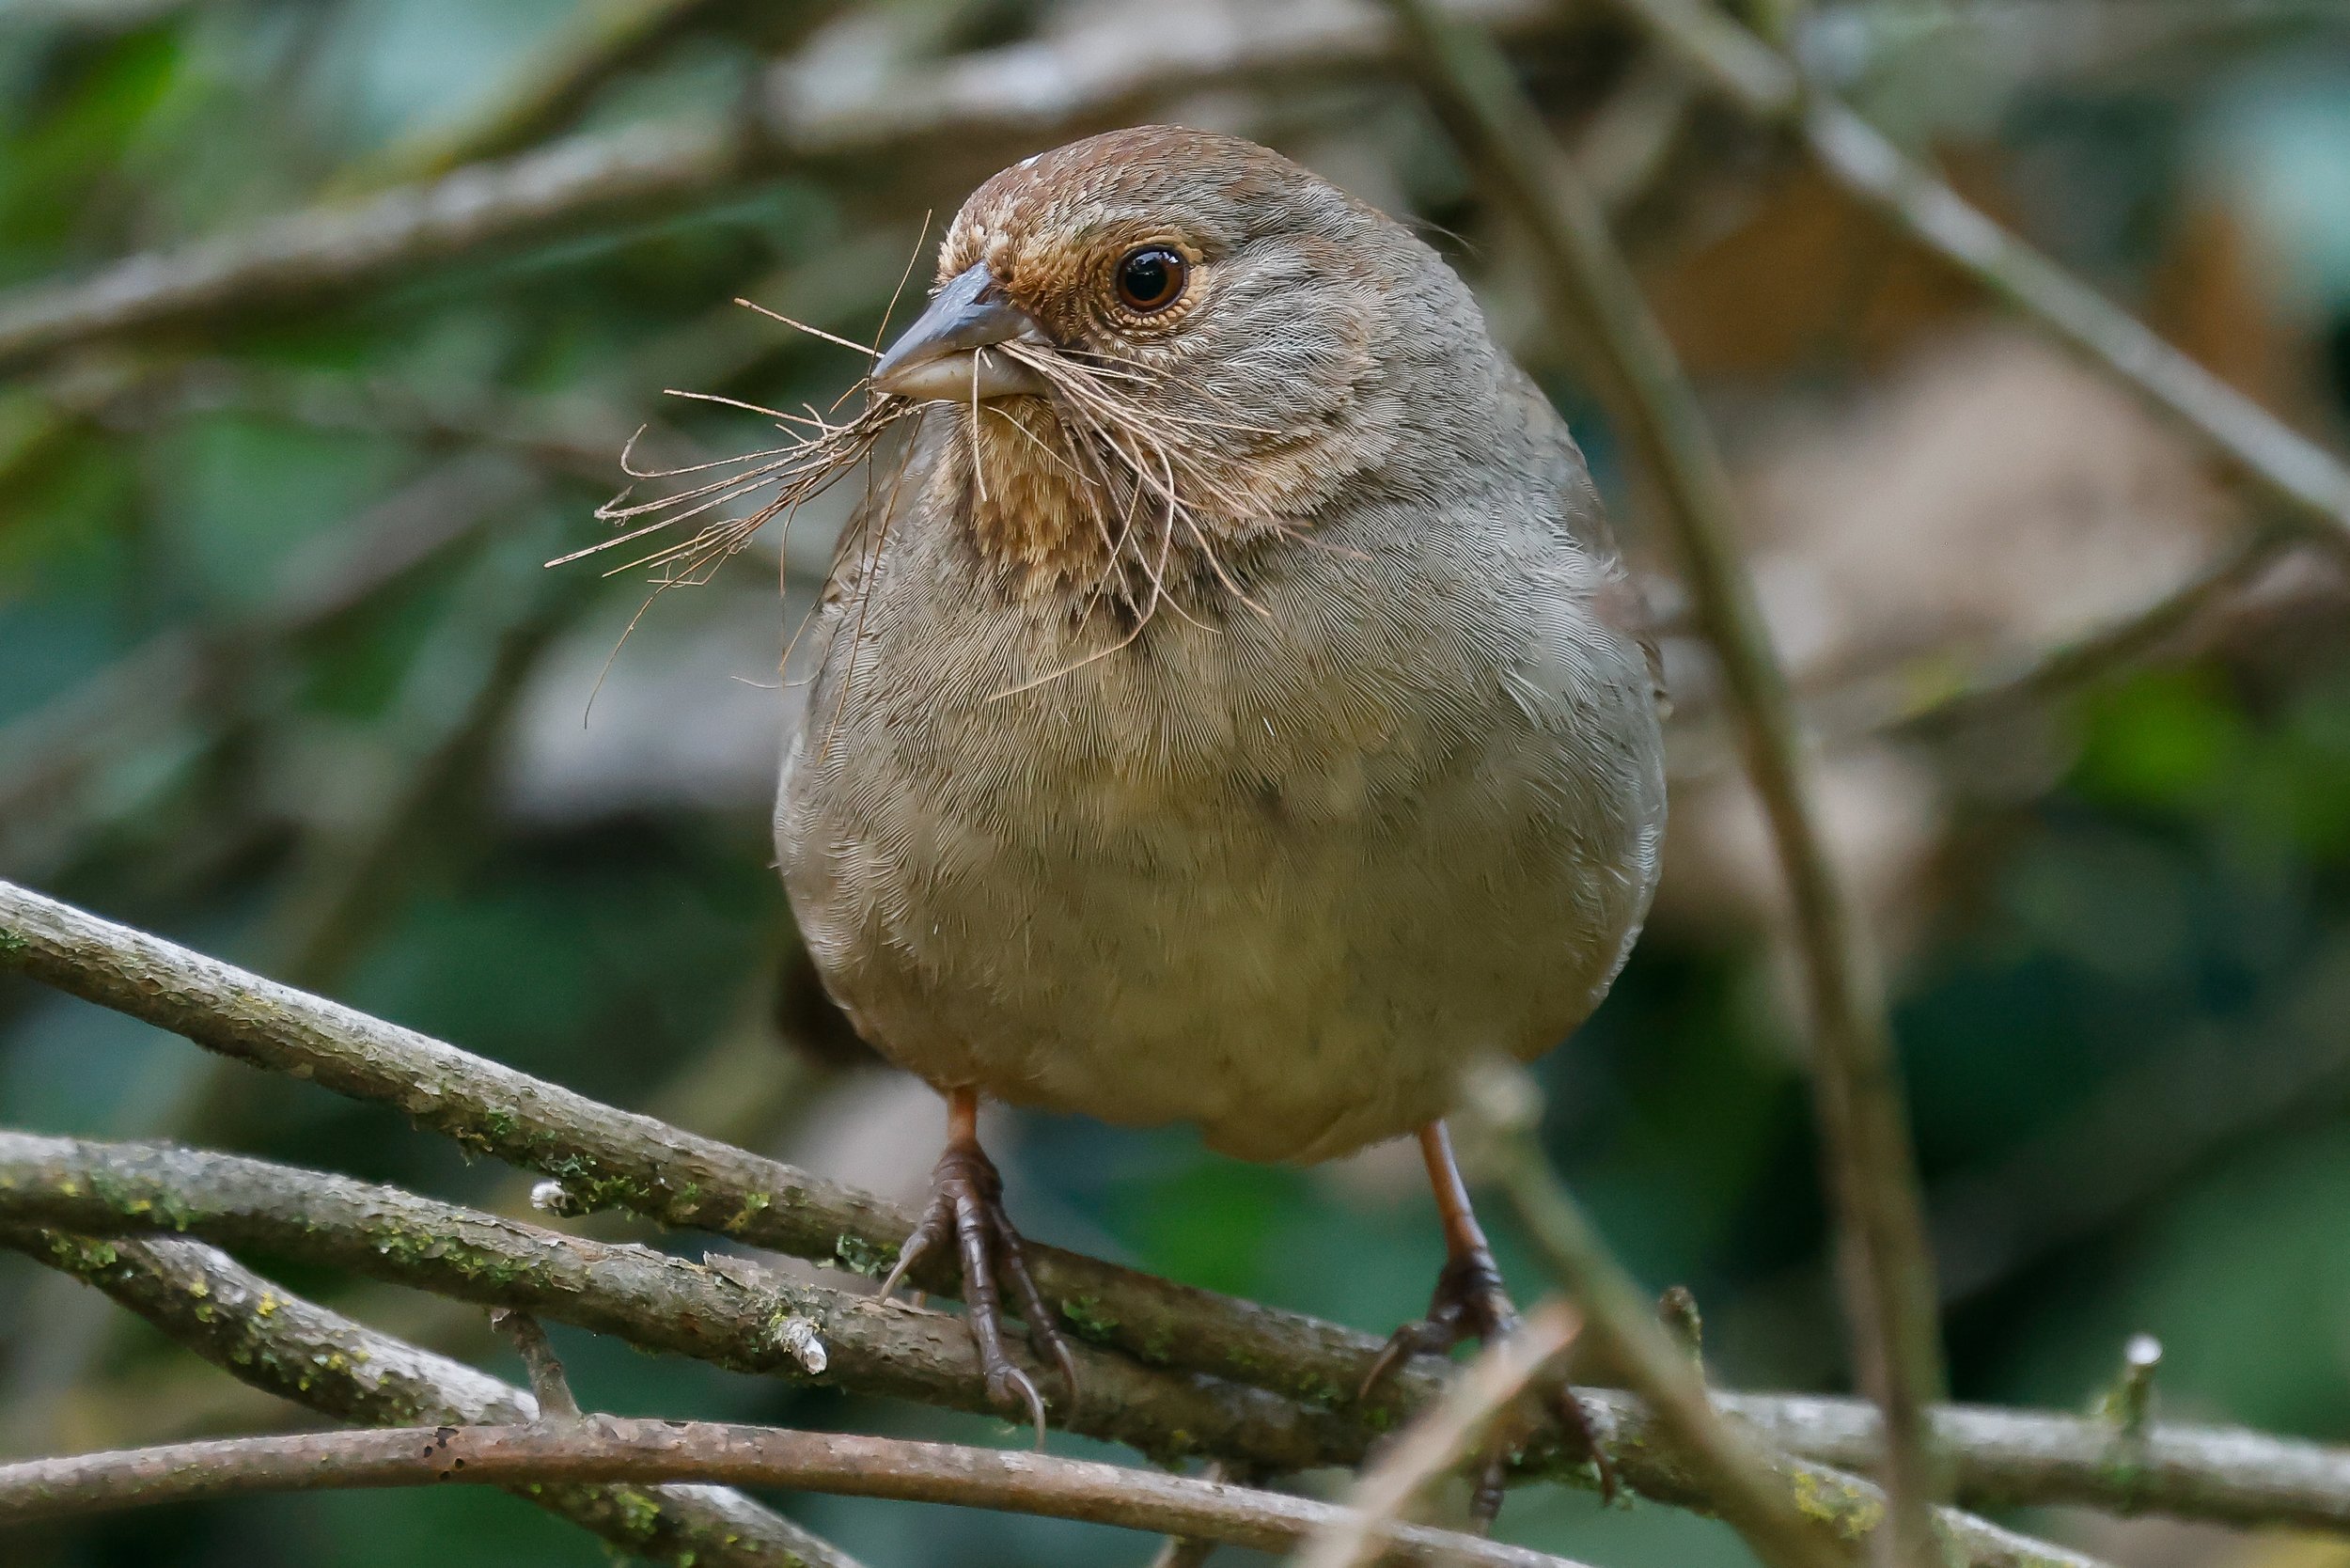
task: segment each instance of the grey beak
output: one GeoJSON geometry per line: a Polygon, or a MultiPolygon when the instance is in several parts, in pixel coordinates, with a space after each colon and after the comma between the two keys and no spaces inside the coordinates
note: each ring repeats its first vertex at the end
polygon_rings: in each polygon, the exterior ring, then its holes
{"type": "Polygon", "coordinates": [[[984,263],[968,268],[941,290],[925,312],[877,362],[870,379],[881,391],[917,400],[955,401],[1044,394],[1047,384],[1035,370],[991,348],[1015,339],[1045,344],[1049,339],[1033,318],[1004,299],[984,263]]]}

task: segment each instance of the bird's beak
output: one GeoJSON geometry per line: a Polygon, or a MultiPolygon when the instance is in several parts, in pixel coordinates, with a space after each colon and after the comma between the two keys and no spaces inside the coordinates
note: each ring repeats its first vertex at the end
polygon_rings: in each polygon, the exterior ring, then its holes
{"type": "Polygon", "coordinates": [[[1041,374],[993,346],[1016,340],[1045,344],[1050,339],[1034,319],[1006,299],[983,262],[965,270],[939,291],[925,313],[884,353],[872,371],[871,382],[880,391],[923,400],[982,400],[1022,395],[1043,395],[1048,388],[1041,374]]]}

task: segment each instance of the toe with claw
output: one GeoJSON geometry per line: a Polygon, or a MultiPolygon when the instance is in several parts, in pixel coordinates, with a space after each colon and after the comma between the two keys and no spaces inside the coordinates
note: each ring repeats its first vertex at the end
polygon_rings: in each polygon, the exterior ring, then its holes
{"type": "Polygon", "coordinates": [[[917,1261],[951,1236],[959,1255],[966,1313],[991,1403],[1010,1413],[1025,1413],[1035,1427],[1040,1447],[1047,1425],[1044,1401],[1034,1381],[1008,1356],[1003,1322],[1003,1287],[1009,1286],[1033,1349],[1058,1368],[1070,1405],[1077,1401],[1075,1359],[1027,1265],[1024,1243],[1002,1206],[1000,1175],[977,1140],[977,1093],[964,1090],[948,1093],[948,1141],[933,1171],[931,1199],[880,1290],[885,1297],[892,1294],[917,1261]]]}

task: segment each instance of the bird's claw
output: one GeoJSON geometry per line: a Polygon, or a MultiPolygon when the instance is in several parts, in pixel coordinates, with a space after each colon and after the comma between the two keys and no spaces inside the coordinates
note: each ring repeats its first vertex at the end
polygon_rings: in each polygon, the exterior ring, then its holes
{"type": "MultiPolygon", "coordinates": [[[[1519,1318],[1490,1251],[1480,1247],[1453,1255],[1440,1274],[1426,1316],[1400,1326],[1386,1341],[1363,1380],[1358,1397],[1367,1399],[1395,1368],[1413,1356],[1444,1356],[1465,1341],[1489,1344],[1515,1330],[1519,1318]]],[[[1578,1452],[1593,1466],[1603,1500],[1613,1501],[1619,1480],[1589,1415],[1563,1377],[1543,1388],[1543,1405],[1559,1424],[1571,1452],[1578,1452]]],[[[1511,1422],[1498,1422],[1479,1457],[1471,1508],[1472,1518],[1480,1528],[1489,1526],[1499,1511],[1515,1436],[1511,1422]]]]}
{"type": "Polygon", "coordinates": [[[1072,1408],[1079,1396],[1075,1360],[1027,1266],[1023,1241],[1001,1204],[1001,1179],[992,1162],[976,1142],[950,1142],[933,1170],[932,1199],[904,1243],[879,1293],[885,1298],[894,1293],[918,1260],[951,1234],[960,1255],[966,1316],[979,1355],[988,1398],[1000,1409],[1027,1415],[1042,1448],[1047,1424],[1044,1401],[1035,1383],[1006,1353],[999,1280],[1010,1285],[1034,1350],[1056,1363],[1072,1408]]]}
{"type": "Polygon", "coordinates": [[[1449,1259],[1438,1278],[1427,1314],[1396,1329],[1374,1360],[1357,1393],[1366,1399],[1387,1375],[1411,1356],[1445,1356],[1464,1341],[1489,1342],[1509,1333],[1518,1317],[1490,1252],[1480,1249],[1449,1259]]]}

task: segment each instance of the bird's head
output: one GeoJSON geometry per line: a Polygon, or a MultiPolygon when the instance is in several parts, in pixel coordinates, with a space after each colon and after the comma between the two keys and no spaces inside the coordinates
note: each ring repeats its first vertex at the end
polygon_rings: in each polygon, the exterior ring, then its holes
{"type": "Polygon", "coordinates": [[[1238,137],[1148,126],[1096,136],[1030,158],[986,181],[965,203],[944,238],[933,300],[875,366],[872,384],[882,392],[948,405],[950,448],[936,471],[984,552],[1039,582],[1119,577],[1130,587],[1157,579],[1152,561],[1214,559],[1260,538],[1311,529],[1318,511],[1392,453],[1406,432],[1415,391],[1465,337],[1484,348],[1482,324],[1450,270],[1401,227],[1279,155],[1238,137]]]}

